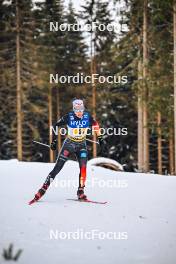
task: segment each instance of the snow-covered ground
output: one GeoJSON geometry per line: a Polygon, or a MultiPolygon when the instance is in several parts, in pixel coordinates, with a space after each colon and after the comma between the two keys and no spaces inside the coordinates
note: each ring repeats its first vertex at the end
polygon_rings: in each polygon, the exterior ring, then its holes
{"type": "Polygon", "coordinates": [[[14,243],[15,250],[22,248],[23,252],[18,262],[24,264],[38,263],[67,264],[88,264],[93,263],[100,264],[167,264],[176,264],[176,177],[133,173],[117,172],[93,166],[88,165],[88,186],[85,191],[89,198],[98,201],[108,201],[106,205],[82,203],[66,200],[70,198],[75,198],[78,181],[78,164],[73,161],[68,161],[62,171],[41,201],[31,206],[28,205],[28,201],[33,198],[35,193],[41,185],[52,168],[53,164],[19,162],[15,160],[9,161],[0,161],[0,251],[8,247],[10,243],[14,243]]]}

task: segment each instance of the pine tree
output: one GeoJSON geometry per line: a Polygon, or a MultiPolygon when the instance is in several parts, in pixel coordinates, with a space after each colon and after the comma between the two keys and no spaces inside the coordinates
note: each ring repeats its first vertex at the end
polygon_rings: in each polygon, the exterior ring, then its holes
{"type": "MultiPolygon", "coordinates": [[[[127,1],[128,7],[123,13],[123,22],[127,25],[128,29],[127,32],[123,32],[119,43],[124,44],[121,48],[123,53],[128,48],[128,54],[133,58],[131,62],[132,69],[134,73],[134,78],[132,82],[133,88],[136,90],[138,98],[138,147],[139,145],[138,154],[140,159],[144,150],[142,146],[150,146],[150,160],[151,168],[157,171],[157,166],[161,173],[161,166],[163,171],[168,170],[169,163],[168,148],[169,147],[172,156],[171,143],[169,146],[169,140],[168,136],[172,130],[173,113],[172,108],[173,104],[172,95],[172,37],[171,33],[172,15],[171,1],[161,1],[148,1],[147,10],[148,8],[148,16],[147,45],[145,40],[142,47],[142,30],[143,21],[146,20],[146,15],[142,18],[142,7],[143,2],[137,1],[127,1]],[[149,144],[140,141],[143,134],[143,129],[150,131],[150,138],[146,136],[144,137],[149,139],[149,144]],[[148,113],[148,117],[143,120],[140,117],[140,113],[145,113],[143,107],[144,103],[148,113]],[[133,51],[136,50],[135,45],[138,49],[138,53],[137,57],[132,51],[132,47],[134,47],[133,51]],[[143,61],[143,74],[141,74],[141,62],[143,61]],[[149,92],[144,94],[144,90],[149,92]],[[144,55],[142,59],[142,51],[144,55]],[[158,162],[156,158],[158,155],[158,162]],[[144,63],[147,60],[147,63],[144,63]]],[[[139,169],[143,169],[142,161],[138,158],[139,164],[139,169]]],[[[143,35],[143,39],[146,40],[146,34],[143,35]]],[[[143,32],[145,33],[146,29],[145,25],[143,32]]],[[[148,162],[146,163],[144,170],[147,170],[146,166],[148,162]]],[[[147,150],[145,152],[144,158],[146,156],[147,150]]]]}
{"type": "MultiPolygon", "coordinates": [[[[9,95],[8,100],[11,105],[8,110],[4,115],[10,115],[10,119],[13,119],[9,122],[8,127],[7,138],[10,137],[12,146],[17,149],[17,156],[19,160],[23,160],[23,151],[25,151],[22,146],[23,140],[27,148],[27,143],[25,137],[25,131],[23,134],[23,121],[25,117],[25,112],[22,104],[26,105],[27,92],[31,87],[30,81],[32,77],[32,61],[31,56],[29,56],[30,51],[32,38],[30,34],[32,32],[31,29],[32,24],[28,20],[31,15],[32,4],[31,1],[24,1],[26,2],[16,0],[6,4],[3,3],[4,8],[8,7],[8,12],[3,14],[4,31],[6,32],[6,36],[9,36],[9,43],[6,47],[3,60],[6,56],[5,53],[10,55],[8,64],[2,61],[7,66],[3,68],[3,78],[8,71],[7,81],[8,79],[8,86],[5,90],[9,91],[9,95]],[[13,67],[13,70],[10,69],[13,67]]],[[[16,157],[16,150],[14,148],[13,151],[12,158],[14,154],[16,157]]],[[[25,125],[25,129],[29,129],[28,123],[25,125]]]]}
{"type": "Polygon", "coordinates": [[[175,158],[175,174],[176,172],[176,1],[174,0],[173,3],[173,31],[174,41],[173,39],[174,43],[174,70],[173,68],[174,74],[174,136],[175,144],[174,142],[175,158]]]}
{"type": "MultiPolygon", "coordinates": [[[[50,22],[57,22],[59,26],[65,22],[63,0],[49,0],[43,3],[37,3],[37,10],[35,11],[35,15],[37,22],[37,27],[36,31],[37,37],[36,41],[39,47],[41,48],[43,64],[41,73],[41,77],[43,74],[44,86],[45,90],[48,94],[48,124],[47,126],[49,141],[51,144],[52,138],[50,133],[50,129],[49,129],[52,125],[56,118],[59,118],[58,114],[60,107],[60,102],[56,99],[60,98],[60,90],[55,88],[55,86],[49,83],[49,74],[62,74],[64,70],[65,54],[65,50],[64,33],[60,30],[53,32],[50,31],[50,22]]],[[[50,149],[50,161],[53,161],[53,153],[50,149]]],[[[42,60],[39,64],[42,65],[42,60]]],[[[60,143],[60,136],[59,141],[60,143]]]]}
{"type": "MultiPolygon", "coordinates": [[[[88,65],[87,64],[87,46],[84,40],[83,33],[80,31],[75,31],[71,30],[67,30],[65,33],[64,40],[64,46],[65,48],[64,53],[63,74],[66,76],[73,76],[77,74],[77,73],[81,73],[86,74],[88,65]]],[[[63,100],[62,100],[64,107],[65,111],[69,111],[70,109],[70,103],[68,105],[68,98],[70,98],[70,102],[74,97],[85,97],[86,93],[86,85],[84,84],[76,84],[73,83],[69,84],[61,84],[59,89],[63,89],[64,93],[62,95],[63,100]],[[67,96],[64,95],[67,94],[67,96]]],[[[68,7],[65,17],[65,22],[69,25],[75,25],[79,23],[79,17],[74,8],[73,7],[72,1],[70,1],[68,7]]]]}
{"type": "Polygon", "coordinates": [[[15,60],[14,56],[15,52],[15,40],[14,33],[11,29],[13,24],[14,27],[14,22],[12,18],[14,17],[14,13],[10,4],[2,1],[0,3],[0,40],[1,44],[0,51],[0,94],[1,92],[0,101],[0,146],[1,144],[0,153],[0,159],[7,159],[16,157],[16,133],[13,133],[11,128],[12,128],[14,124],[14,120],[16,116],[16,107],[14,99],[16,95],[15,84],[15,60]],[[6,103],[4,103],[4,98],[6,98],[6,103]]]}
{"type": "MultiPolygon", "coordinates": [[[[150,50],[149,79],[148,83],[150,87],[149,102],[150,120],[149,124],[153,131],[156,136],[157,140],[153,140],[153,145],[157,150],[158,162],[158,172],[162,173],[169,170],[170,157],[169,150],[170,152],[169,134],[173,127],[173,112],[172,107],[173,103],[172,90],[172,84],[171,80],[173,79],[172,68],[172,36],[170,30],[172,23],[172,5],[171,1],[164,2],[160,1],[150,1],[150,23],[151,25],[149,42],[150,40],[150,50]]],[[[154,154],[151,153],[151,158],[154,159],[154,154]]]]}
{"type": "MultiPolygon", "coordinates": [[[[64,37],[65,45],[65,61],[64,66],[65,74],[71,75],[75,75],[78,72],[84,72],[86,67],[86,54],[87,48],[83,38],[82,33],[81,31],[75,31],[71,30],[65,32],[65,39],[64,37]]],[[[67,24],[77,24],[79,20],[78,19],[78,15],[75,11],[73,7],[72,1],[70,1],[69,4],[67,12],[65,18],[67,24]]]]}
{"type": "Polygon", "coordinates": [[[33,120],[34,114],[38,111],[37,107],[35,108],[31,99],[31,93],[35,94],[34,86],[34,82],[36,74],[35,69],[35,56],[37,52],[37,48],[34,42],[34,32],[35,26],[33,12],[32,10],[33,6],[32,1],[21,1],[17,0],[12,3],[16,10],[16,23],[17,27],[16,38],[16,56],[17,78],[17,140],[18,152],[22,151],[21,155],[17,154],[19,159],[30,160],[32,156],[33,152],[31,147],[31,143],[35,133],[36,129],[33,120]]]}
{"type": "MultiPolygon", "coordinates": [[[[115,36],[114,31],[108,31],[106,26],[113,22],[111,18],[111,14],[109,10],[109,3],[106,1],[95,1],[86,1],[85,5],[81,7],[84,9],[83,13],[82,18],[85,22],[85,24],[91,24],[91,26],[94,21],[96,23],[96,27],[89,32],[90,34],[90,71],[91,75],[98,73],[107,76],[112,70],[112,66],[110,70],[110,66],[112,63],[112,46],[115,36]],[[100,25],[104,26],[105,30],[100,30],[100,25]]],[[[97,83],[93,83],[91,89],[92,87],[92,110],[94,118],[96,117],[97,110],[101,107],[102,103],[101,99],[103,95],[102,93],[103,91],[102,85],[100,85],[97,83]]],[[[93,157],[95,157],[97,153],[96,144],[93,144],[93,157]]],[[[94,140],[96,139],[94,134],[94,140]]]]}

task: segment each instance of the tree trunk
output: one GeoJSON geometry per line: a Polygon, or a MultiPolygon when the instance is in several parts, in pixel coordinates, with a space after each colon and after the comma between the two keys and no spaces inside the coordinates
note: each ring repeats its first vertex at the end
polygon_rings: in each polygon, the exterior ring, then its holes
{"type": "Polygon", "coordinates": [[[143,171],[143,102],[141,85],[142,73],[142,67],[140,58],[140,54],[139,53],[138,70],[138,169],[141,171],[143,171]]]}
{"type": "MultiPolygon", "coordinates": [[[[51,125],[52,127],[52,88],[50,85],[48,93],[48,113],[49,117],[48,115],[49,123],[49,144],[51,144],[52,140],[51,125]]],[[[54,162],[54,155],[52,150],[50,148],[50,162],[54,162]]]]}
{"type": "MultiPolygon", "coordinates": [[[[55,88],[58,90],[56,90],[57,102],[57,119],[60,119],[60,100],[59,87],[55,88]]],[[[58,149],[60,152],[61,146],[61,135],[59,131],[60,131],[58,127],[58,149]]]]}
{"type": "Polygon", "coordinates": [[[21,89],[21,82],[20,63],[20,31],[19,12],[19,4],[18,0],[16,0],[16,91],[17,101],[16,105],[17,115],[17,156],[18,160],[22,160],[23,156],[22,149],[22,114],[21,89]]]}
{"type": "Polygon", "coordinates": [[[175,156],[174,161],[175,175],[176,173],[176,0],[174,0],[173,3],[173,29],[174,33],[173,31],[174,43],[174,148],[175,156]]]}
{"type": "MultiPolygon", "coordinates": [[[[92,87],[92,98],[93,112],[93,116],[96,120],[96,84],[94,83],[92,87]]],[[[93,143],[93,157],[95,158],[97,155],[97,144],[95,143],[93,143]]],[[[96,73],[96,70],[95,59],[93,59],[93,66],[94,70],[93,68],[93,73],[96,73]]],[[[93,137],[93,141],[96,141],[96,135],[94,132],[93,137]]]]}
{"type": "MultiPolygon", "coordinates": [[[[95,58],[94,49],[94,45],[92,37],[92,32],[91,34],[91,62],[91,75],[95,74],[96,73],[95,58]]],[[[97,119],[96,118],[96,85],[93,81],[92,86],[92,104],[93,118],[97,119]]],[[[93,143],[93,157],[94,159],[97,155],[97,147],[96,143],[93,143]]],[[[96,136],[94,132],[93,135],[93,141],[96,141],[96,136]]]]}
{"type": "Polygon", "coordinates": [[[161,128],[161,114],[159,111],[157,114],[157,133],[158,131],[157,143],[158,149],[157,147],[158,151],[158,173],[161,174],[162,174],[162,143],[161,128]]]}
{"type": "Polygon", "coordinates": [[[144,83],[143,100],[143,153],[144,171],[147,172],[149,171],[149,141],[148,122],[148,111],[147,107],[148,91],[146,82],[147,80],[147,67],[148,61],[147,42],[147,9],[148,1],[146,0],[144,0],[143,20],[143,79],[144,83]]]}
{"type": "Polygon", "coordinates": [[[170,128],[169,135],[169,171],[171,175],[174,175],[174,141],[173,134],[173,130],[174,129],[170,128]]]}

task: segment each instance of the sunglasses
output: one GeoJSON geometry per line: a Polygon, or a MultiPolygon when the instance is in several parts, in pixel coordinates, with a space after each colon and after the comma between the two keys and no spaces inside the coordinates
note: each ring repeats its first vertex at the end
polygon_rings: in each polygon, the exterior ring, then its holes
{"type": "Polygon", "coordinates": [[[83,110],[79,110],[81,109],[77,110],[79,109],[74,109],[74,112],[78,113],[79,112],[83,113],[85,111],[83,110]]]}

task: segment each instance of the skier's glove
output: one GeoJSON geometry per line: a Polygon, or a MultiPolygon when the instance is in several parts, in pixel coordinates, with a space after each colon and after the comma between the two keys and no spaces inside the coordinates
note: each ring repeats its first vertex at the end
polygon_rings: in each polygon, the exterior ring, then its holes
{"type": "Polygon", "coordinates": [[[100,144],[101,154],[104,156],[106,153],[106,148],[105,143],[102,137],[100,135],[98,138],[99,146],[100,144]]]}
{"type": "Polygon", "coordinates": [[[57,139],[53,140],[50,146],[51,150],[54,150],[52,151],[56,150],[57,144],[57,140],[55,140],[57,139]]]}

